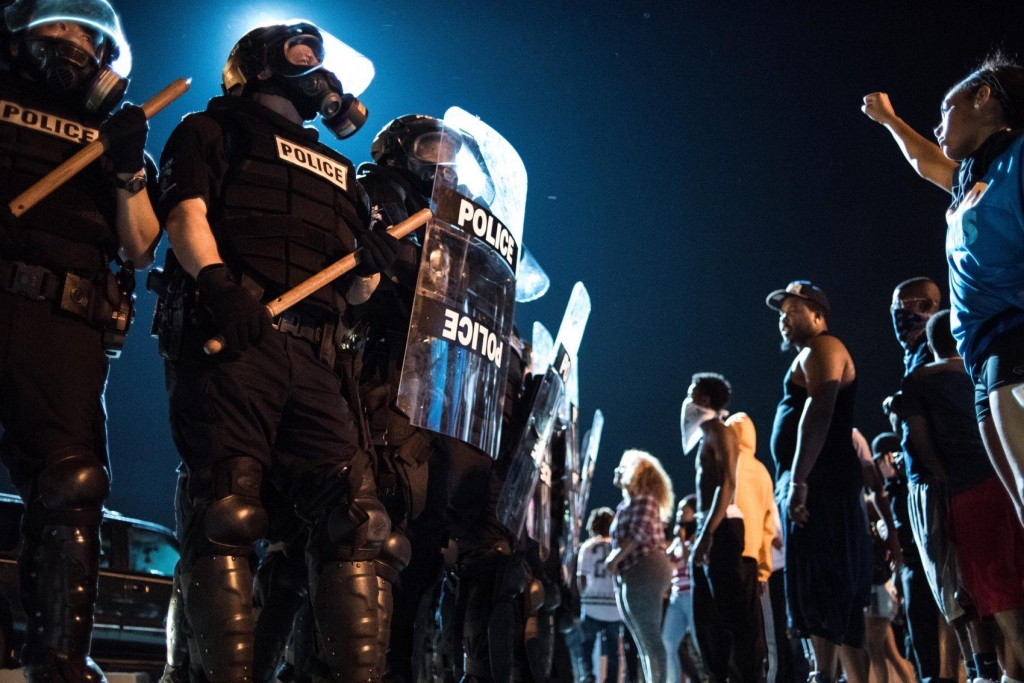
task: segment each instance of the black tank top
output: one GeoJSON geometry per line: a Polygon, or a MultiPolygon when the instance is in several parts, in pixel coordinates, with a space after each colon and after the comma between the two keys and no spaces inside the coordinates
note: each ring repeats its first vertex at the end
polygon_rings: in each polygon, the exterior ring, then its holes
{"type": "MultiPolygon", "coordinates": [[[[861,465],[852,441],[853,418],[857,379],[840,389],[837,395],[832,419],[820,454],[807,480],[811,489],[856,489],[862,486],[861,465]]],[[[775,462],[777,476],[791,469],[796,453],[799,423],[807,397],[807,390],[793,381],[793,366],[784,378],[784,395],[777,408],[771,441],[772,455],[775,462]]]]}

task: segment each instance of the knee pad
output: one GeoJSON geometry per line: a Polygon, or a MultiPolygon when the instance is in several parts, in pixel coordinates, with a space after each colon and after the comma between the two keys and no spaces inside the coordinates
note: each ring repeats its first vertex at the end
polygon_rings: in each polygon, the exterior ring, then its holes
{"type": "Polygon", "coordinates": [[[391,533],[390,519],[383,504],[376,497],[363,497],[352,501],[349,505],[337,507],[327,514],[327,541],[334,547],[354,551],[371,551],[374,558],[391,533]]]}
{"type": "Polygon", "coordinates": [[[499,560],[495,584],[495,601],[507,600],[519,595],[526,589],[527,579],[526,567],[521,559],[511,556],[504,556],[499,560]]]}
{"type": "Polygon", "coordinates": [[[530,582],[528,587],[527,598],[527,604],[528,612],[532,614],[538,613],[544,605],[545,601],[545,591],[543,583],[539,580],[535,579],[530,582]]]}
{"type": "Polygon", "coordinates": [[[262,467],[257,460],[249,458],[234,458],[218,463],[214,468],[210,479],[202,477],[198,480],[189,482],[190,486],[209,484],[211,488],[203,492],[210,496],[206,505],[196,502],[196,513],[202,516],[201,531],[206,541],[221,547],[215,554],[248,553],[252,545],[266,534],[269,523],[268,516],[261,503],[262,467]],[[237,548],[234,552],[224,547],[237,548]]]}
{"type": "Polygon", "coordinates": [[[106,468],[90,451],[73,451],[48,461],[37,481],[37,489],[40,501],[47,510],[64,512],[85,511],[99,511],[110,490],[110,480],[106,468]]]}
{"type": "Polygon", "coordinates": [[[406,536],[398,531],[392,531],[381,547],[379,555],[375,562],[378,577],[382,578],[392,584],[396,582],[400,573],[409,563],[412,557],[412,551],[411,544],[406,536]]]}
{"type": "Polygon", "coordinates": [[[239,495],[230,495],[213,502],[206,511],[203,528],[208,540],[217,545],[245,547],[250,546],[265,535],[268,524],[268,517],[259,500],[239,495]]]}

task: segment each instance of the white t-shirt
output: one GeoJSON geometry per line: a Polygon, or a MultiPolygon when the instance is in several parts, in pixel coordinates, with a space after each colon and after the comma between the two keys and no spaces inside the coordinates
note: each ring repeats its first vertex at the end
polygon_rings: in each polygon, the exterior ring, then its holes
{"type": "Polygon", "coordinates": [[[607,622],[614,622],[622,620],[616,604],[614,577],[605,571],[604,563],[611,551],[611,539],[607,537],[595,537],[584,542],[580,548],[577,566],[577,577],[586,577],[586,585],[580,596],[582,612],[584,616],[607,622]]]}

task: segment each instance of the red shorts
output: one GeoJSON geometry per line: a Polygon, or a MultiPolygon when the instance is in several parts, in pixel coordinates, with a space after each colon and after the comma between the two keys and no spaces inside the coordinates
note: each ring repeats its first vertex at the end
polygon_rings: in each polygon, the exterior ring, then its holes
{"type": "Polygon", "coordinates": [[[950,509],[950,536],[956,548],[964,586],[974,601],[980,617],[988,618],[997,613],[1024,608],[1024,530],[1018,520],[1010,498],[998,477],[994,476],[975,487],[952,497],[950,509]]]}

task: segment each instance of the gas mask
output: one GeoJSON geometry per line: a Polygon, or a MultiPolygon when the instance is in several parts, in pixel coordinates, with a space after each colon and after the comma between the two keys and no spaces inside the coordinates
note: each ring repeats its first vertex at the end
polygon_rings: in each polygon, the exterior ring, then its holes
{"type": "Polygon", "coordinates": [[[321,68],[297,77],[287,77],[275,75],[274,80],[285,90],[284,94],[295,106],[301,117],[308,121],[320,116],[324,126],[340,139],[344,139],[354,134],[365,124],[368,114],[364,105],[355,97],[342,91],[341,83],[333,73],[321,68]]]}
{"type": "Polygon", "coordinates": [[[687,397],[682,404],[680,420],[682,439],[682,445],[684,454],[691,452],[701,438],[703,433],[699,426],[704,422],[717,416],[716,411],[696,404],[691,398],[687,397]]]}
{"type": "Polygon", "coordinates": [[[65,99],[82,104],[87,111],[103,116],[109,114],[125,95],[132,63],[131,50],[121,28],[120,19],[107,0],[17,0],[4,8],[3,22],[19,50],[10,67],[23,73],[65,99]],[[87,36],[94,48],[91,53],[79,40],[87,36]]]}
{"type": "MultiPolygon", "coordinates": [[[[409,142],[405,142],[406,166],[410,172],[417,176],[428,187],[432,186],[436,174],[440,166],[446,172],[454,173],[453,164],[462,145],[462,140],[460,135],[454,131],[438,131],[425,132],[409,142]]],[[[453,183],[457,183],[457,177],[452,177],[453,183]]]]}
{"type": "Polygon", "coordinates": [[[23,41],[27,54],[21,61],[36,78],[55,91],[79,98],[88,111],[106,116],[121,100],[128,86],[128,79],[122,77],[106,65],[101,66],[96,58],[73,42],[58,38],[28,35],[23,41]]]}
{"type": "Polygon", "coordinates": [[[302,119],[308,121],[320,116],[324,126],[340,139],[350,137],[364,125],[368,115],[366,107],[351,93],[345,93],[341,82],[335,72],[325,67],[326,52],[323,32],[311,23],[300,22],[288,25],[277,25],[255,29],[245,36],[233,49],[223,73],[224,91],[239,94],[246,90],[280,95],[291,101],[302,119]]]}

